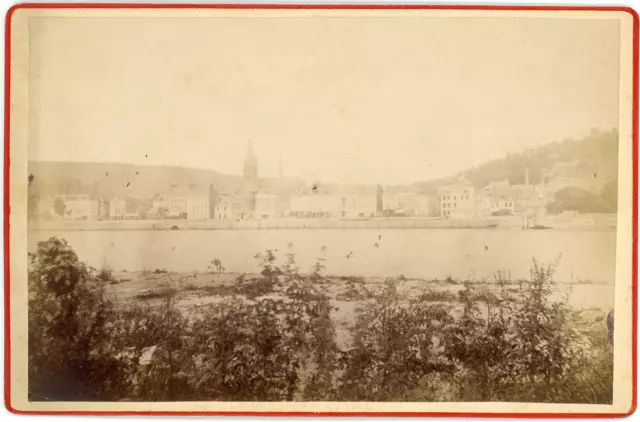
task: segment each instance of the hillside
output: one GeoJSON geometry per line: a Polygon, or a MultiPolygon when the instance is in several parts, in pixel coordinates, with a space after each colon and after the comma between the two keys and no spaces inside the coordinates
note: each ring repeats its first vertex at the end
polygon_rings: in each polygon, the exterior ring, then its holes
{"type": "MultiPolygon", "coordinates": [[[[40,195],[48,195],[70,193],[89,193],[106,197],[117,195],[129,195],[137,197],[148,197],[167,191],[171,185],[189,185],[207,186],[211,184],[219,191],[231,192],[243,186],[243,177],[222,174],[212,170],[167,166],[153,166],[113,163],[43,162],[30,162],[29,171],[33,175],[32,192],[36,191],[40,195]]],[[[613,181],[617,180],[618,152],[618,135],[617,131],[601,132],[594,131],[591,135],[579,140],[567,140],[551,143],[519,153],[509,154],[464,171],[464,175],[476,188],[481,188],[492,182],[507,180],[512,184],[524,184],[524,169],[528,165],[530,182],[534,184],[542,183],[543,172],[558,163],[578,160],[583,172],[587,174],[602,173],[605,179],[613,181]]],[[[451,177],[419,182],[402,186],[383,186],[387,193],[412,191],[419,192],[432,191],[437,186],[455,182],[457,175],[451,177]]],[[[286,178],[286,185],[292,189],[305,185],[300,179],[286,178]]],[[[263,179],[264,187],[282,185],[282,180],[263,179]]]]}
{"type": "Polygon", "coordinates": [[[167,192],[171,185],[183,185],[194,184],[200,186],[207,186],[212,184],[217,188],[233,189],[242,185],[242,177],[225,175],[212,170],[196,169],[177,167],[136,165],[132,164],[110,163],[50,162],[29,162],[29,172],[33,176],[32,187],[36,189],[40,195],[45,195],[81,193],[88,193],[106,197],[117,195],[129,195],[137,197],[151,197],[157,193],[167,192]]]}
{"type": "Polygon", "coordinates": [[[465,176],[477,187],[482,187],[492,182],[508,179],[511,184],[524,184],[524,169],[528,164],[530,182],[535,185],[542,182],[542,170],[551,169],[555,164],[569,161],[578,160],[583,172],[590,174],[600,172],[604,173],[604,178],[610,180],[617,179],[618,157],[618,131],[600,132],[594,131],[590,136],[577,140],[567,139],[560,142],[554,142],[516,154],[508,154],[501,158],[491,161],[465,172],[465,176]]]}
{"type": "MultiPolygon", "coordinates": [[[[511,153],[462,172],[467,179],[477,188],[481,188],[492,182],[498,182],[507,179],[512,184],[523,184],[525,180],[525,167],[528,166],[530,183],[537,184],[543,182],[543,171],[551,169],[555,164],[578,160],[582,171],[587,174],[592,174],[601,172],[606,180],[616,180],[618,167],[618,134],[616,130],[605,132],[593,131],[591,135],[579,140],[567,139],[560,142],[556,141],[536,148],[532,148],[520,153],[511,153]]],[[[435,181],[425,181],[416,183],[412,187],[417,190],[430,190],[439,184],[453,183],[458,176],[453,176],[435,181]]]]}

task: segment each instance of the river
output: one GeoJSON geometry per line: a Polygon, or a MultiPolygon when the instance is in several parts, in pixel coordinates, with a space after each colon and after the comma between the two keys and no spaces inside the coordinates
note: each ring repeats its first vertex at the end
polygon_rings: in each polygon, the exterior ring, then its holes
{"type": "Polygon", "coordinates": [[[426,278],[443,278],[449,275],[461,279],[471,276],[477,278],[492,277],[496,271],[509,270],[513,277],[528,277],[533,257],[543,263],[549,263],[562,254],[555,278],[564,281],[586,281],[614,284],[616,231],[565,231],[543,230],[537,231],[480,229],[476,230],[454,229],[410,230],[387,229],[375,230],[275,230],[101,231],[30,231],[28,237],[29,251],[34,251],[38,242],[52,236],[66,239],[82,260],[97,268],[105,266],[117,270],[167,269],[173,271],[206,271],[212,258],[220,259],[227,272],[254,272],[257,267],[256,253],[271,249],[281,256],[290,248],[302,270],[310,269],[318,257],[323,257],[327,273],[343,275],[381,276],[398,276],[426,278]]]}

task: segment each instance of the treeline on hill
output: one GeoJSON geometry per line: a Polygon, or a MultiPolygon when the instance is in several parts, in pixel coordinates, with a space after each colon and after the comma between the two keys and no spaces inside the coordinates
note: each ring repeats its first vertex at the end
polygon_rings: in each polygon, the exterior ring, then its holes
{"type": "MultiPolygon", "coordinates": [[[[241,177],[221,174],[211,170],[163,166],[151,166],[115,163],[37,162],[29,162],[29,171],[31,175],[29,189],[31,195],[77,193],[90,193],[106,197],[125,194],[140,197],[151,197],[160,190],[175,185],[190,185],[207,186],[212,183],[216,188],[230,191],[243,185],[241,177]]],[[[530,182],[536,184],[543,182],[543,170],[550,169],[557,163],[578,160],[586,173],[598,171],[604,174],[605,179],[616,182],[618,163],[618,132],[614,130],[603,132],[595,130],[589,136],[578,140],[568,139],[557,141],[519,153],[512,153],[465,171],[465,176],[477,188],[482,188],[492,182],[507,180],[512,184],[524,184],[524,167],[529,166],[530,182]]],[[[439,185],[455,183],[457,176],[430,181],[418,182],[408,187],[386,186],[391,191],[409,189],[419,191],[430,191],[439,185]]],[[[610,197],[592,198],[590,208],[603,209],[610,208],[610,197]]],[[[560,198],[554,206],[561,209],[580,209],[560,198]]],[[[297,187],[302,184],[302,180],[288,179],[297,187]]],[[[578,190],[577,196],[586,196],[586,192],[578,190]]],[[[575,192],[565,192],[564,195],[576,196],[575,192]]]]}
{"type": "Polygon", "coordinates": [[[606,183],[600,194],[595,194],[576,187],[568,187],[556,192],[552,201],[547,206],[549,213],[556,214],[565,211],[577,211],[583,213],[611,213],[617,211],[618,191],[618,183],[616,179],[606,183]]]}
{"type": "MultiPolygon", "coordinates": [[[[543,175],[544,170],[551,170],[554,164],[578,160],[582,172],[586,174],[600,173],[608,181],[600,195],[577,187],[570,187],[558,191],[548,205],[549,212],[554,213],[565,211],[577,211],[586,213],[615,212],[617,208],[618,135],[616,130],[604,132],[594,130],[589,136],[578,140],[568,139],[557,141],[519,153],[509,153],[502,157],[463,171],[465,176],[476,188],[482,188],[493,182],[508,180],[511,185],[525,184],[525,168],[529,166],[529,179],[532,184],[544,184],[543,175]]],[[[439,185],[454,183],[457,178],[451,177],[428,182],[416,183],[415,188],[419,190],[432,190],[439,185]]]]}
{"type": "Polygon", "coordinates": [[[29,288],[29,391],[31,400],[78,401],[176,401],[199,400],[234,401],[501,401],[583,403],[612,403],[612,350],[605,331],[596,329],[586,333],[575,330],[574,315],[565,303],[550,300],[553,268],[533,264],[531,279],[516,287],[498,274],[499,298],[483,311],[478,305],[483,296],[468,282],[455,300],[465,309],[460,319],[451,317],[446,303],[422,300],[407,301],[398,295],[397,280],[389,279],[382,290],[372,295],[353,326],[353,345],[345,350],[338,349],[331,304],[323,289],[322,261],[309,275],[298,272],[293,254],[288,254],[284,264],[276,266],[276,257],[270,250],[260,256],[263,270],[257,280],[241,277],[219,303],[199,308],[196,316],[186,316],[175,307],[175,299],[169,294],[162,306],[153,308],[139,305],[115,306],[104,294],[105,277],[80,262],[65,240],[53,238],[38,244],[37,253],[30,255],[29,288]]]}
{"type": "Polygon", "coordinates": [[[466,171],[465,175],[476,187],[481,188],[492,182],[498,182],[506,179],[512,184],[525,184],[525,167],[529,166],[529,179],[532,184],[543,183],[543,170],[552,168],[554,164],[569,161],[578,160],[585,173],[603,172],[605,179],[613,180],[617,179],[618,159],[618,132],[614,130],[605,132],[594,130],[589,136],[578,140],[568,139],[557,141],[519,153],[510,153],[499,159],[493,160],[466,171]]]}

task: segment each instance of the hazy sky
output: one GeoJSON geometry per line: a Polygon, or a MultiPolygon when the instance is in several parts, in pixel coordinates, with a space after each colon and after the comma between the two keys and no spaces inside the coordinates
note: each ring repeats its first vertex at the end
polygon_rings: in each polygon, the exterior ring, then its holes
{"type": "Polygon", "coordinates": [[[214,169],[227,174],[241,174],[247,143],[252,140],[262,176],[276,176],[281,156],[286,175],[331,182],[366,183],[404,183],[450,175],[465,168],[528,146],[586,134],[593,127],[607,130],[618,126],[619,27],[617,21],[552,19],[324,18],[267,18],[52,18],[31,20],[31,159],[165,164],[214,169]]]}

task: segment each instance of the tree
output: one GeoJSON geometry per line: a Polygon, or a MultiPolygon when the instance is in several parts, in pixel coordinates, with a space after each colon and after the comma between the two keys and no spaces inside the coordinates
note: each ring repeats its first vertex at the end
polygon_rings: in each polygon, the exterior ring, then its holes
{"type": "Polygon", "coordinates": [[[60,216],[64,216],[66,208],[66,206],[64,202],[61,198],[57,197],[56,197],[54,201],[54,210],[55,214],[60,216]]]}
{"type": "Polygon", "coordinates": [[[111,328],[116,318],[111,302],[105,299],[101,285],[94,280],[88,267],[79,261],[76,254],[65,241],[54,237],[38,243],[36,254],[30,254],[29,283],[28,345],[29,363],[29,389],[31,398],[35,400],[45,399],[62,401],[117,400],[127,391],[127,379],[112,340],[113,334],[111,328]]]}

